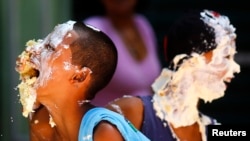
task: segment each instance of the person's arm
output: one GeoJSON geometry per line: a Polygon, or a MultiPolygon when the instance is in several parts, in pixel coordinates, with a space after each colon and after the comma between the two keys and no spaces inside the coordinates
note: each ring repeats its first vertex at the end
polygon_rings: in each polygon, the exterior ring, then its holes
{"type": "Polygon", "coordinates": [[[98,124],[94,132],[94,136],[93,140],[96,141],[124,141],[124,140],[121,134],[116,127],[108,122],[104,121],[102,121],[102,122],[98,124]]]}

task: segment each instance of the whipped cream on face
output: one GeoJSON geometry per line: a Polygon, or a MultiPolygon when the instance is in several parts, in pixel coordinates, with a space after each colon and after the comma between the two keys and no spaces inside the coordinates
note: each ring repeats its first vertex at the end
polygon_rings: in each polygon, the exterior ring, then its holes
{"type": "Polygon", "coordinates": [[[240,67],[234,60],[234,56],[236,52],[235,39],[236,38],[235,29],[230,23],[228,18],[217,14],[212,11],[204,10],[206,11],[201,12],[201,20],[212,28],[214,29],[217,46],[212,52],[212,56],[211,60],[207,61],[203,54],[199,54],[194,52],[190,54],[181,54],[176,56],[173,61],[175,67],[176,69],[178,64],[178,70],[174,71],[164,68],[160,76],[155,81],[152,87],[155,93],[153,97],[153,105],[157,116],[164,121],[172,124],[176,128],[183,126],[188,126],[194,124],[196,121],[200,126],[200,130],[203,140],[206,140],[205,125],[210,124],[209,120],[202,120],[200,116],[197,107],[198,101],[201,99],[207,102],[211,102],[216,99],[223,97],[226,89],[225,81],[228,82],[234,77],[234,73],[240,73],[240,67]],[[183,60],[181,66],[177,63],[183,60]],[[189,58],[184,60],[183,58],[189,58]]]}
{"type": "MultiPolygon", "coordinates": [[[[18,73],[19,71],[21,83],[18,85],[20,96],[20,100],[23,107],[23,116],[27,118],[30,113],[34,112],[33,110],[36,99],[36,88],[44,85],[47,81],[47,80],[51,79],[51,74],[53,73],[50,67],[48,67],[47,61],[50,57],[53,51],[62,41],[64,37],[68,32],[69,31],[73,29],[73,24],[74,26],[75,21],[69,21],[65,23],[57,25],[54,29],[54,31],[52,32],[43,40],[40,39],[36,41],[35,40],[31,40],[27,42],[25,50],[17,57],[19,57],[19,61],[17,61],[17,65],[16,70],[18,73]],[[32,70],[38,70],[39,72],[39,77],[33,75],[32,73],[26,73],[26,69],[27,71],[32,70]]],[[[70,69],[70,67],[66,61],[65,64],[65,70],[70,69]]],[[[66,50],[69,46],[65,46],[66,50]]],[[[61,54],[59,50],[58,55],[61,54]]]]}
{"type": "MultiPolygon", "coordinates": [[[[73,30],[73,26],[75,22],[76,21],[68,21],[68,22],[61,24],[57,25],[54,29],[54,31],[49,34],[46,38],[33,48],[32,48],[31,52],[33,52],[33,55],[31,56],[31,60],[35,65],[37,68],[35,69],[39,70],[40,73],[36,84],[36,87],[43,86],[47,81],[47,80],[51,79],[50,75],[51,77],[52,72],[51,68],[46,65],[48,65],[46,60],[48,60],[56,47],[60,44],[67,33],[71,30],[73,30]]],[[[66,61],[65,64],[65,69],[69,69],[68,63],[66,61]]],[[[54,58],[56,58],[56,56],[59,56],[61,52],[59,51],[58,51],[54,58]]],[[[65,45],[64,48],[66,49],[69,47],[65,45]]]]}

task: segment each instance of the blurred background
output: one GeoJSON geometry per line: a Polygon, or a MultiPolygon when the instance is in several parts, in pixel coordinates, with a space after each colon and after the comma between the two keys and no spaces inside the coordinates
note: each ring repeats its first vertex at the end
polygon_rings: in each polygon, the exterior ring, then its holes
{"type": "MultiPolygon", "coordinates": [[[[1,65],[0,74],[1,78],[0,101],[0,141],[25,141],[29,140],[28,135],[28,130],[27,119],[22,116],[21,111],[21,105],[19,102],[18,92],[15,88],[19,82],[19,75],[14,71],[16,58],[25,47],[26,40],[43,38],[58,24],[70,20],[82,20],[90,16],[97,14],[101,14],[102,10],[97,3],[98,0],[85,1],[81,0],[24,0],[1,0],[0,3],[0,25],[1,65]]],[[[237,47],[238,53],[235,60],[241,65],[241,73],[239,73],[229,86],[225,96],[223,98],[216,100],[211,103],[201,103],[200,110],[205,113],[215,118],[220,122],[224,124],[231,124],[238,125],[242,124],[250,126],[250,112],[247,110],[250,105],[250,91],[248,88],[250,85],[250,39],[248,39],[250,31],[250,8],[245,8],[246,2],[242,0],[235,1],[231,0],[156,0],[139,0],[142,4],[138,11],[146,16],[154,28],[157,38],[159,58],[164,68],[167,64],[164,63],[163,42],[164,35],[171,24],[188,9],[199,9],[203,8],[215,10],[226,15],[230,18],[232,24],[236,27],[237,39],[237,47]]]]}

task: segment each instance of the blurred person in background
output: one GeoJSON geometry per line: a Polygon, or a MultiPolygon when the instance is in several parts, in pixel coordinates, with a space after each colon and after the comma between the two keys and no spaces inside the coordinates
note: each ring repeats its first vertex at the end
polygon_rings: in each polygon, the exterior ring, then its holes
{"type": "Polygon", "coordinates": [[[116,71],[113,77],[108,86],[99,92],[99,93],[92,102],[97,105],[102,106],[108,103],[108,102],[124,95],[140,95],[140,96],[153,94],[150,87],[154,80],[160,73],[161,64],[157,53],[157,46],[156,37],[152,27],[146,17],[141,14],[136,10],[139,4],[140,0],[99,0],[103,7],[105,12],[104,15],[99,15],[93,16],[86,18],[83,22],[91,25],[100,29],[110,37],[113,41],[118,51],[118,62],[116,71]]]}
{"type": "Polygon", "coordinates": [[[228,17],[215,11],[205,10],[194,10],[189,11],[172,25],[168,31],[167,35],[166,50],[166,56],[169,67],[162,69],[162,72],[152,85],[154,92],[154,96],[137,96],[139,97],[126,96],[109,103],[106,107],[123,115],[134,124],[137,129],[138,129],[152,141],[207,141],[207,129],[208,125],[215,125],[219,124],[216,119],[202,113],[199,109],[199,102],[203,101],[207,103],[223,97],[228,87],[228,84],[232,81],[236,74],[240,72],[240,65],[235,61],[234,57],[236,53],[236,28],[230,22],[228,17]]]}

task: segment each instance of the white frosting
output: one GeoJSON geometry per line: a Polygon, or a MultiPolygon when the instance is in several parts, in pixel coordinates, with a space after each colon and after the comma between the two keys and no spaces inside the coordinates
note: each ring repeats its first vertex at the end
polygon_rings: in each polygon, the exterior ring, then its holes
{"type": "Polygon", "coordinates": [[[73,25],[75,24],[75,21],[68,21],[68,22],[61,24],[57,25],[54,29],[54,31],[50,34],[49,34],[47,38],[51,39],[49,40],[51,41],[49,41],[52,46],[55,47],[59,45],[62,41],[67,32],[73,29],[73,25]]]}
{"type": "Polygon", "coordinates": [[[87,24],[85,25],[92,29],[98,32],[102,31],[96,27],[95,27],[91,25],[87,24]]]}
{"type": "Polygon", "coordinates": [[[51,115],[49,115],[49,123],[52,128],[56,126],[56,124],[53,119],[51,115]]]}

